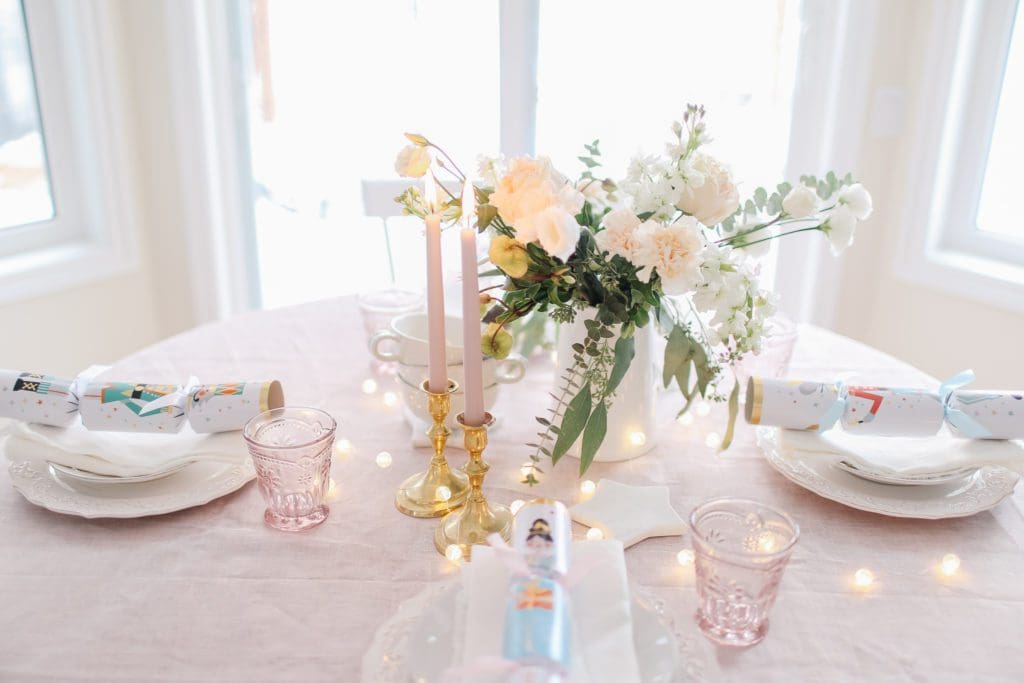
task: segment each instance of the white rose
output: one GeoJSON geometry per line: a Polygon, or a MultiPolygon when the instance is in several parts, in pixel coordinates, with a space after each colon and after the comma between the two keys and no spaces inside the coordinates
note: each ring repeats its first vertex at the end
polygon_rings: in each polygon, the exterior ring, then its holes
{"type": "Polygon", "coordinates": [[[693,290],[702,280],[700,269],[704,244],[702,227],[694,217],[686,216],[668,226],[648,219],[637,229],[638,245],[635,262],[642,267],[637,275],[649,282],[655,271],[661,279],[663,292],[672,295],[685,294],[693,290]]]}
{"type": "Polygon", "coordinates": [[[817,192],[813,189],[803,184],[799,184],[791,189],[782,202],[782,207],[785,213],[790,216],[797,219],[809,217],[818,211],[820,204],[817,192]]]}
{"type": "Polygon", "coordinates": [[[870,193],[866,190],[862,184],[858,183],[842,189],[838,196],[838,201],[839,205],[848,207],[857,220],[866,220],[872,214],[872,199],[870,193]]]}
{"type": "Polygon", "coordinates": [[[857,218],[851,209],[845,204],[840,204],[831,213],[824,227],[832,248],[833,253],[837,255],[852,244],[857,222],[857,218]]]}
{"type": "Polygon", "coordinates": [[[552,206],[533,216],[530,222],[536,233],[536,239],[544,250],[550,254],[565,261],[570,257],[575,250],[580,234],[580,227],[573,214],[558,206],[552,206]]]}
{"type": "Polygon", "coordinates": [[[704,180],[699,186],[692,183],[686,185],[676,207],[695,217],[703,224],[709,226],[716,225],[734,213],[739,205],[739,198],[737,189],[728,170],[713,158],[705,154],[697,154],[693,161],[693,168],[704,180]]]}
{"type": "MultiPolygon", "coordinates": [[[[546,158],[517,157],[511,160],[507,173],[500,178],[490,198],[490,203],[497,208],[500,216],[505,222],[519,230],[521,219],[532,216],[549,207],[555,200],[551,179],[551,166],[546,158]]],[[[521,241],[530,241],[534,239],[520,236],[521,241]]]]}
{"type": "Polygon", "coordinates": [[[559,190],[557,196],[557,202],[562,208],[574,216],[581,211],[585,202],[584,194],[577,190],[573,185],[566,182],[559,190]]]}
{"type": "Polygon", "coordinates": [[[595,240],[599,248],[612,254],[621,256],[636,264],[636,257],[639,241],[636,234],[641,222],[633,212],[626,209],[615,209],[604,216],[602,223],[604,229],[595,235],[595,240]]]}
{"type": "Polygon", "coordinates": [[[431,158],[428,148],[416,145],[410,145],[403,148],[398,155],[395,164],[395,169],[400,176],[405,177],[418,178],[424,176],[431,164],[431,158]]]}

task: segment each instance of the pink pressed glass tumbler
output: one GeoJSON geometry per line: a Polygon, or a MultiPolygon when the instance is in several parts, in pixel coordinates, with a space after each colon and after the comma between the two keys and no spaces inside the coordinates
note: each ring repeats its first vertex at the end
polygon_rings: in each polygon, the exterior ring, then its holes
{"type": "Polygon", "coordinates": [[[755,501],[732,498],[722,498],[703,503],[691,512],[690,523],[694,553],[698,607],[695,618],[704,635],[719,644],[735,646],[750,646],[763,639],[768,629],[768,614],[774,604],[783,572],[799,536],[799,527],[788,515],[755,501]]]}
{"type": "Polygon", "coordinates": [[[330,510],[324,501],[329,488],[332,447],[337,423],[330,415],[318,409],[285,407],[268,411],[254,417],[244,426],[243,435],[256,468],[258,487],[267,505],[264,517],[267,524],[282,531],[300,531],[314,527],[326,520],[330,510]]]}

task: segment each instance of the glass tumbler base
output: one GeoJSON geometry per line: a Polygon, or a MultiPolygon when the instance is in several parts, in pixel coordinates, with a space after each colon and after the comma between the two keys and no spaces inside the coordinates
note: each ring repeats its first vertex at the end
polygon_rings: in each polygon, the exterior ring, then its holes
{"type": "Polygon", "coordinates": [[[768,630],[768,620],[762,622],[754,628],[738,630],[726,629],[710,620],[699,610],[695,613],[694,618],[703,635],[717,644],[735,647],[746,647],[754,645],[763,640],[768,630]]]}
{"type": "Polygon", "coordinates": [[[306,515],[295,517],[281,515],[268,508],[265,512],[264,517],[265,522],[270,526],[281,531],[290,531],[294,532],[307,530],[316,527],[325,521],[329,514],[329,507],[326,505],[321,505],[306,515]]]}

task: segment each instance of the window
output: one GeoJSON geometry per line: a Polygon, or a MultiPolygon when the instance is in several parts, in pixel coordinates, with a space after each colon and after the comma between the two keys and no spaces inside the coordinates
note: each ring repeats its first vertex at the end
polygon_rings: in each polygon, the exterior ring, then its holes
{"type": "Polygon", "coordinates": [[[132,193],[118,175],[126,173],[122,145],[119,141],[120,99],[114,89],[109,42],[103,39],[112,24],[106,2],[59,3],[54,0],[0,0],[0,302],[22,299],[115,274],[134,265],[134,241],[127,230],[132,193]]]}
{"type": "MultiPolygon", "coordinates": [[[[746,21],[735,22],[736,3],[637,1],[626,7],[620,2],[577,0],[504,2],[471,0],[384,0],[374,3],[290,3],[273,0],[248,0],[238,19],[244,26],[251,172],[255,190],[253,219],[262,305],[269,307],[387,285],[389,270],[380,218],[402,186],[391,165],[407,130],[422,132],[443,143],[458,161],[472,164],[477,153],[543,151],[568,174],[577,172],[580,145],[600,136],[609,175],[620,176],[638,143],[650,150],[660,148],[689,100],[709,105],[721,144],[718,149],[748,189],[783,178],[799,28],[796,1],[740,3],[746,21]],[[696,22],[705,28],[680,42],[680,27],[696,22]],[[746,45],[748,49],[721,48],[723,43],[746,45]]],[[[387,219],[399,285],[416,286],[423,280],[422,226],[408,217],[387,219]]],[[[447,261],[457,271],[457,239],[444,245],[447,261]]]]}

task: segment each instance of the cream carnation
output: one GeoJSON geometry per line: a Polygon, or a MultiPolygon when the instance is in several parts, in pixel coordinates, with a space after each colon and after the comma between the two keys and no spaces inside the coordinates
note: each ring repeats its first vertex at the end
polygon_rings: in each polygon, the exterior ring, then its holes
{"type": "Polygon", "coordinates": [[[604,229],[596,234],[595,240],[599,248],[612,254],[624,257],[631,262],[635,262],[639,243],[636,231],[642,223],[633,212],[625,209],[615,209],[604,216],[603,225],[604,229]]]}
{"type": "Polygon", "coordinates": [[[724,220],[734,213],[739,205],[739,197],[737,189],[728,170],[712,157],[705,154],[697,154],[693,160],[692,167],[704,182],[697,183],[689,183],[683,188],[681,197],[676,204],[677,208],[693,216],[704,225],[713,226],[724,220]]]}
{"type": "Polygon", "coordinates": [[[681,295],[692,291],[702,278],[700,273],[701,255],[704,245],[701,226],[694,217],[685,216],[668,226],[651,220],[646,221],[637,228],[638,246],[634,263],[642,267],[637,275],[649,282],[655,272],[661,277],[663,292],[672,295],[681,295]]]}

